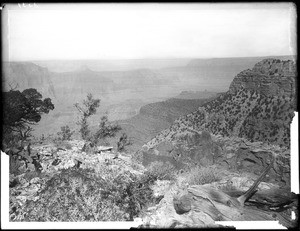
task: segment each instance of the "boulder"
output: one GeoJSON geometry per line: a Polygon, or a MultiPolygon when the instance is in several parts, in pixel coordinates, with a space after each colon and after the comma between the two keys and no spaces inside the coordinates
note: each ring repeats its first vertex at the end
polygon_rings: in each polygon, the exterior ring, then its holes
{"type": "Polygon", "coordinates": [[[190,195],[184,195],[180,197],[174,197],[173,200],[173,205],[176,212],[176,213],[181,215],[182,214],[189,212],[191,209],[192,202],[191,201],[192,199],[190,195]]]}

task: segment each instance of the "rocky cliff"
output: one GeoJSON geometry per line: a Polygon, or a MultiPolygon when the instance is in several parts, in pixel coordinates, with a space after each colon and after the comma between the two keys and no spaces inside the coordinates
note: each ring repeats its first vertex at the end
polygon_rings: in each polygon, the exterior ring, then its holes
{"type": "Polygon", "coordinates": [[[255,64],[253,68],[241,72],[235,77],[230,86],[229,90],[232,92],[237,92],[242,86],[246,89],[254,91],[265,96],[282,96],[284,95],[288,97],[294,98],[296,90],[295,83],[296,85],[296,79],[295,75],[296,71],[295,63],[293,61],[289,60],[282,61],[278,59],[265,59],[255,64]]]}
{"type": "MultiPolygon", "coordinates": [[[[228,92],[222,94],[217,98],[205,104],[197,110],[176,120],[166,133],[176,134],[181,130],[185,130],[189,129],[198,131],[205,130],[217,135],[228,136],[236,136],[245,138],[251,141],[262,141],[280,145],[289,146],[290,138],[290,124],[294,114],[295,92],[296,92],[295,85],[296,80],[295,65],[294,61],[283,61],[272,59],[267,59],[256,64],[252,70],[243,71],[236,76],[233,81],[228,92]]],[[[148,144],[155,142],[155,139],[148,144]]],[[[157,138],[162,136],[158,134],[157,138]]]]}
{"type": "Polygon", "coordinates": [[[56,96],[55,91],[53,84],[51,80],[51,74],[47,68],[41,67],[33,63],[29,62],[12,62],[8,63],[3,63],[3,75],[4,77],[2,81],[5,90],[10,90],[10,85],[14,87],[14,86],[18,86],[18,89],[23,90],[29,88],[36,88],[40,92],[41,92],[44,97],[48,97],[52,98],[56,96]]]}
{"type": "Polygon", "coordinates": [[[281,182],[289,183],[289,156],[290,134],[290,124],[294,115],[295,87],[296,77],[294,61],[283,61],[272,59],[267,59],[258,63],[250,70],[243,71],[235,77],[228,91],[211,101],[198,108],[196,111],[181,117],[174,122],[170,128],[163,131],[150,141],[146,145],[148,149],[160,149],[159,155],[170,155],[181,161],[188,163],[195,163],[204,166],[216,163],[223,164],[228,168],[239,168],[244,171],[249,171],[254,173],[264,166],[266,153],[274,153],[278,149],[280,154],[277,159],[278,165],[277,170],[273,168],[274,178],[281,182]],[[243,148],[240,139],[245,140],[252,148],[243,148]],[[255,150],[260,146],[268,145],[267,151],[259,151],[255,150]],[[165,147],[166,142],[170,143],[168,150],[164,150],[161,146],[165,147]],[[225,141],[228,139],[236,139],[240,141],[232,142],[225,141]],[[213,137],[210,141],[203,141],[210,135],[213,137]],[[206,135],[201,135],[205,130],[206,135]]]}

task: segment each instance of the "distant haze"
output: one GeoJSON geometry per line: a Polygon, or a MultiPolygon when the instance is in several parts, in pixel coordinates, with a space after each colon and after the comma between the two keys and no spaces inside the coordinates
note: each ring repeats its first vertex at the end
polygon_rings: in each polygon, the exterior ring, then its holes
{"type": "Polygon", "coordinates": [[[67,59],[71,60],[82,59],[131,59],[154,58],[200,58],[223,57],[243,57],[277,55],[295,55],[296,32],[296,9],[292,3],[266,3],[262,4],[256,3],[234,4],[173,4],[44,4],[38,3],[32,7],[15,4],[9,4],[5,6],[2,16],[4,49],[3,60],[8,61],[50,60],[67,59]]]}

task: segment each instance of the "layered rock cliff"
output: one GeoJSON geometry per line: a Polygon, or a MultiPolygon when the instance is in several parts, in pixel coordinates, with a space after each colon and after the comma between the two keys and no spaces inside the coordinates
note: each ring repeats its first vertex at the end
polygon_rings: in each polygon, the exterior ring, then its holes
{"type": "Polygon", "coordinates": [[[40,92],[41,92],[44,97],[48,97],[52,98],[56,96],[54,86],[51,80],[51,74],[47,68],[41,67],[33,63],[29,62],[12,62],[8,63],[3,63],[3,76],[4,76],[3,80],[4,90],[10,90],[10,84],[12,88],[18,86],[18,89],[23,90],[29,88],[36,88],[40,92]]]}
{"type": "Polygon", "coordinates": [[[265,96],[284,96],[293,98],[295,97],[296,87],[295,88],[296,80],[295,76],[296,70],[295,64],[293,61],[289,60],[282,61],[278,59],[265,59],[255,64],[253,68],[241,72],[235,77],[230,86],[229,90],[233,93],[237,92],[241,87],[243,87],[248,90],[256,91],[256,92],[265,96]]]}

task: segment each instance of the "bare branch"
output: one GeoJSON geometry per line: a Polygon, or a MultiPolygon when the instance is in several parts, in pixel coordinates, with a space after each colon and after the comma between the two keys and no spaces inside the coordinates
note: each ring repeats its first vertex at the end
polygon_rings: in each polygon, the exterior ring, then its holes
{"type": "Polygon", "coordinates": [[[10,91],[14,91],[15,90],[19,87],[18,82],[17,84],[16,82],[14,87],[12,82],[8,83],[8,84],[10,88],[10,91]]]}

